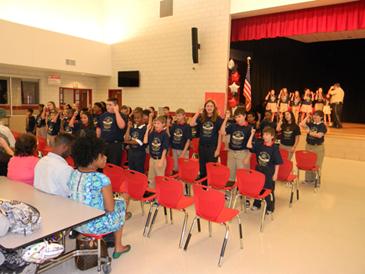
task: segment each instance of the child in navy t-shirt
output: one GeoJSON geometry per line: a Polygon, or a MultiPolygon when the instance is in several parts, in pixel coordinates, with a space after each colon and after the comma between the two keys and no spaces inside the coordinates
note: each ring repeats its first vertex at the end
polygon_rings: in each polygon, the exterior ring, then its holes
{"type": "Polygon", "coordinates": [[[26,132],[31,133],[35,135],[35,129],[36,121],[34,116],[33,115],[33,109],[31,108],[27,108],[25,112],[26,114],[26,132]]]}
{"type": "Polygon", "coordinates": [[[76,119],[74,117],[71,119],[70,126],[74,128],[75,134],[77,136],[84,136],[90,131],[96,132],[96,128],[94,125],[94,121],[92,116],[90,112],[86,111],[80,115],[80,118],[81,120],[77,122],[72,124],[72,119],[76,119]]]}
{"type": "MultiPolygon", "coordinates": [[[[273,200],[271,204],[270,194],[265,199],[267,206],[266,213],[270,213],[274,211],[274,185],[278,175],[279,167],[283,162],[278,146],[274,143],[276,135],[274,129],[270,127],[265,127],[262,132],[263,142],[259,142],[254,144],[252,142],[253,137],[255,134],[255,130],[256,129],[252,128],[250,137],[247,144],[247,148],[251,149],[252,152],[256,154],[257,163],[255,170],[265,175],[265,183],[264,188],[272,190],[272,196],[273,200]]],[[[251,209],[252,210],[258,210],[261,206],[260,200],[255,200],[251,209]]]]}

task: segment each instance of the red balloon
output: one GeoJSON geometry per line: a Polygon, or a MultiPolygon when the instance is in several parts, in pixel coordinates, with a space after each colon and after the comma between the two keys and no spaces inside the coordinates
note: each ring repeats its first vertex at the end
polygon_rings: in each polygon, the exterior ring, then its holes
{"type": "Polygon", "coordinates": [[[235,99],[233,98],[229,100],[228,99],[229,106],[232,108],[236,107],[237,103],[235,99]]]}
{"type": "Polygon", "coordinates": [[[237,71],[236,72],[232,74],[231,78],[233,82],[239,81],[240,76],[237,71]]]}

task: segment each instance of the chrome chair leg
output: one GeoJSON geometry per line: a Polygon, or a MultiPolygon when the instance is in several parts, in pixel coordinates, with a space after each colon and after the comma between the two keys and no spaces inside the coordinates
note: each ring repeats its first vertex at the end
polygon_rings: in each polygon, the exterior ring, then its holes
{"type": "Polygon", "coordinates": [[[185,214],[183,225],[183,226],[182,230],[179,244],[179,248],[182,248],[183,240],[185,233],[188,217],[188,212],[184,209],[180,210],[183,211],[185,214]]]}
{"type": "Polygon", "coordinates": [[[223,258],[225,251],[228,239],[229,233],[229,226],[227,224],[223,223],[224,224],[226,228],[226,232],[224,240],[222,245],[219,261],[218,266],[221,267],[223,258]]]}
{"type": "Polygon", "coordinates": [[[237,215],[239,226],[240,242],[240,247],[241,249],[245,248],[243,246],[243,233],[242,229],[241,218],[240,219],[239,214],[237,214],[237,215]]]}
{"type": "Polygon", "coordinates": [[[294,186],[293,182],[290,182],[291,188],[291,194],[290,198],[289,207],[292,207],[292,204],[294,192],[294,186]]]}
{"type": "Polygon", "coordinates": [[[202,232],[201,231],[200,218],[197,219],[198,228],[198,232],[202,232]]]}
{"type": "Polygon", "coordinates": [[[208,222],[209,232],[209,237],[212,237],[212,224],[209,220],[208,222]]]}
{"type": "Polygon", "coordinates": [[[101,239],[98,239],[97,242],[98,246],[97,247],[98,258],[97,259],[97,271],[100,272],[101,272],[101,259],[100,261],[101,257],[101,239]]]}
{"type": "Polygon", "coordinates": [[[150,237],[150,234],[154,225],[155,221],[156,218],[160,207],[160,205],[158,205],[158,206],[155,210],[151,223],[149,230],[147,234],[147,237],[150,237]]]}
{"type": "Polygon", "coordinates": [[[263,204],[264,202],[263,210],[262,219],[260,229],[261,232],[263,232],[264,223],[265,217],[266,212],[267,204],[265,199],[262,199],[263,204]]]}
{"type": "Polygon", "coordinates": [[[168,223],[167,216],[167,210],[165,206],[164,209],[165,221],[166,225],[168,223]]]}
{"type": "Polygon", "coordinates": [[[152,213],[152,207],[153,209],[152,203],[151,201],[150,206],[150,208],[147,218],[144,231],[143,232],[143,236],[146,236],[146,234],[149,224],[152,213]]]}
{"type": "Polygon", "coordinates": [[[237,199],[239,198],[240,194],[238,193],[235,198],[235,201],[234,201],[232,209],[234,209],[236,207],[237,199]]]}
{"type": "Polygon", "coordinates": [[[142,213],[142,216],[144,216],[144,208],[143,201],[140,201],[142,213]]]}
{"type": "Polygon", "coordinates": [[[195,224],[197,221],[198,220],[200,219],[199,216],[196,216],[194,219],[188,235],[186,242],[185,241],[184,251],[186,251],[188,247],[191,237],[195,224]]]}
{"type": "Polygon", "coordinates": [[[271,220],[274,220],[274,199],[273,201],[274,197],[273,199],[273,193],[270,193],[271,203],[272,212],[271,213],[271,220]]]}
{"type": "MultiPolygon", "coordinates": [[[[246,206],[247,200],[246,196],[243,196],[243,203],[244,205],[243,206],[244,210],[243,208],[245,214],[246,212],[246,206]]],[[[241,210],[242,208],[242,200],[241,202],[241,210]]]]}
{"type": "Polygon", "coordinates": [[[173,223],[173,215],[171,207],[170,209],[170,219],[172,225],[173,223]]]}

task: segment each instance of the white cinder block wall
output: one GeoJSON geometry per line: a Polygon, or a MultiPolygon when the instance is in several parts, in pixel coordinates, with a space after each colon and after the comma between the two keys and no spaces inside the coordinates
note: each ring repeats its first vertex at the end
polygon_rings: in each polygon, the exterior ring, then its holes
{"type": "Polygon", "coordinates": [[[105,42],[112,42],[112,78],[103,77],[97,79],[97,93],[96,100],[105,100],[108,89],[117,89],[117,72],[125,70],[140,70],[140,88],[123,88],[123,103],[133,107],[139,106],[143,107],[154,106],[155,108],[168,105],[172,112],[181,107],[190,112],[195,112],[199,106],[204,103],[205,92],[226,92],[227,86],[227,64],[229,56],[230,24],[230,0],[174,0],[173,16],[159,19],[159,9],[160,1],[154,0],[136,0],[132,1],[106,0],[104,4],[105,42]],[[193,64],[191,49],[191,27],[197,27],[201,48],[199,52],[199,64],[193,64]]]}

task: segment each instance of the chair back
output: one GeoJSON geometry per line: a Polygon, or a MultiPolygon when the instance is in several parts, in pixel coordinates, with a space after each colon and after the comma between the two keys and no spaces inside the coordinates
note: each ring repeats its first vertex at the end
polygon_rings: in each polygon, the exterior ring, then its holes
{"type": "Polygon", "coordinates": [[[317,160],[317,155],[316,153],[304,150],[299,150],[295,152],[296,161],[297,163],[297,167],[302,170],[309,170],[313,168],[314,167],[317,160]]]}
{"type": "Polygon", "coordinates": [[[197,215],[206,220],[211,221],[215,221],[221,213],[224,207],[225,203],[225,195],[219,191],[206,186],[198,185],[193,185],[194,198],[195,210],[197,215]]]}
{"type": "Polygon", "coordinates": [[[197,154],[199,154],[198,150],[199,144],[199,138],[193,138],[192,140],[193,148],[193,152],[197,154]]]}
{"type": "Polygon", "coordinates": [[[180,158],[178,160],[178,164],[179,176],[182,181],[187,182],[194,182],[198,174],[199,170],[199,163],[196,161],[190,159],[180,158]]]}
{"type": "Polygon", "coordinates": [[[236,172],[238,188],[239,189],[239,193],[245,196],[252,197],[259,195],[264,186],[265,182],[265,175],[257,171],[249,169],[238,169],[236,172]]]}
{"type": "Polygon", "coordinates": [[[21,133],[13,131],[10,132],[13,134],[13,135],[15,139],[16,141],[17,139],[21,134],[21,133]]]}
{"type": "Polygon", "coordinates": [[[148,183],[148,179],[146,175],[132,170],[124,170],[125,178],[126,189],[126,193],[130,196],[130,198],[137,200],[141,200],[147,188],[148,183]]]}
{"type": "Polygon", "coordinates": [[[172,172],[174,165],[174,159],[170,156],[166,155],[166,161],[165,176],[170,176],[172,172]]]}
{"type": "Polygon", "coordinates": [[[191,159],[194,153],[193,149],[191,147],[189,150],[189,159],[191,159]]]}
{"type": "Polygon", "coordinates": [[[70,156],[69,157],[65,159],[69,166],[70,166],[75,169],[74,159],[70,156]]]}
{"type": "Polygon", "coordinates": [[[148,173],[149,165],[150,158],[151,158],[149,153],[146,153],[145,163],[144,166],[144,170],[146,174],[148,173]]]}
{"type": "Polygon", "coordinates": [[[121,167],[124,168],[125,168],[125,163],[126,165],[128,155],[126,150],[123,150],[121,162],[121,167]]]}
{"type": "Polygon", "coordinates": [[[220,163],[225,166],[227,166],[228,154],[228,150],[221,150],[220,153],[219,158],[220,156],[220,163]]]}
{"type": "Polygon", "coordinates": [[[279,166],[278,176],[277,180],[282,181],[286,181],[289,176],[291,173],[293,169],[293,162],[287,159],[283,159],[283,164],[279,166]]]}
{"type": "Polygon", "coordinates": [[[210,186],[217,189],[223,189],[229,179],[230,173],[230,169],[227,167],[221,164],[217,163],[207,163],[206,166],[207,174],[207,178],[209,186],[210,186]]]}
{"type": "Polygon", "coordinates": [[[166,176],[155,176],[156,191],[158,202],[161,205],[168,208],[172,208],[176,207],[181,198],[183,194],[183,184],[180,182],[176,180],[166,176]]]}
{"type": "Polygon", "coordinates": [[[282,159],[288,159],[289,155],[289,152],[287,150],[280,148],[279,149],[282,159]]]}
{"type": "Polygon", "coordinates": [[[113,192],[121,192],[119,191],[125,179],[124,170],[124,169],[118,166],[113,164],[107,163],[103,170],[103,174],[109,177],[110,181],[111,181],[112,187],[113,192]]]}
{"type": "Polygon", "coordinates": [[[256,154],[254,153],[252,153],[250,160],[250,168],[251,170],[255,170],[255,168],[258,163],[257,164],[256,154]]]}
{"type": "Polygon", "coordinates": [[[224,141],[222,141],[220,151],[221,151],[225,150],[226,144],[224,141]]]}
{"type": "Polygon", "coordinates": [[[37,150],[40,151],[44,150],[45,149],[47,145],[47,141],[44,137],[38,136],[36,136],[37,142],[37,150]]]}

